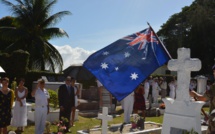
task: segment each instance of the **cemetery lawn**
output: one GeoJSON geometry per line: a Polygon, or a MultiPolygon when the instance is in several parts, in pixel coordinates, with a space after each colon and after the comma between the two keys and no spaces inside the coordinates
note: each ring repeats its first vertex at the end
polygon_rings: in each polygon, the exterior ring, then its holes
{"type": "MultiPolygon", "coordinates": [[[[77,132],[79,130],[85,130],[89,128],[99,127],[101,122],[101,121],[95,118],[87,118],[80,116],[79,116],[77,121],[74,123],[75,125],[74,127],[70,128],[73,134],[77,132]]],[[[108,122],[109,125],[114,124],[121,124],[123,121],[123,113],[121,109],[117,109],[117,113],[121,116],[113,118],[113,120],[108,122]]],[[[33,134],[35,130],[35,128],[34,123],[28,123],[28,125],[29,126],[25,127],[25,131],[21,134],[33,134]]],[[[146,117],[146,121],[154,122],[162,124],[163,120],[163,115],[162,115],[158,117],[146,117]]],[[[53,124],[51,126],[51,132],[57,132],[57,125],[53,124]]],[[[17,129],[14,127],[9,126],[8,129],[9,130],[15,131],[17,129]]],[[[208,111],[209,108],[205,107],[207,108],[204,108],[205,111],[208,111]]],[[[131,119],[132,121],[132,116],[131,119]]]]}
{"type": "MultiPolygon", "coordinates": [[[[75,133],[79,130],[84,130],[88,128],[91,128],[89,129],[100,126],[101,121],[95,118],[87,118],[79,116],[78,118],[79,120],[74,123],[76,125],[73,127],[69,129],[73,132],[71,133],[75,133]]],[[[27,127],[25,127],[25,131],[21,134],[33,134],[35,130],[35,127],[33,123],[29,123],[27,127]]],[[[113,120],[108,122],[109,126],[111,124],[121,124],[123,120],[123,114],[120,115],[122,116],[114,118],[113,120]]],[[[163,119],[163,116],[159,116],[161,117],[148,117],[147,116],[146,121],[150,121],[160,123],[162,123],[163,119]]],[[[51,126],[51,132],[57,132],[57,126],[53,124],[51,126]]],[[[14,127],[9,126],[8,129],[9,130],[15,131],[17,129],[14,127]]]]}

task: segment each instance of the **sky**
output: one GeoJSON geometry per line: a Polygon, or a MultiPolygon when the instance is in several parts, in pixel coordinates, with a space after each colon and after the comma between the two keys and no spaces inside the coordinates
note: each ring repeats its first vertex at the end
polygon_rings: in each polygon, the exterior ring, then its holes
{"type": "MultiPolygon", "coordinates": [[[[148,21],[156,33],[165,22],[174,14],[181,12],[182,8],[186,6],[190,6],[194,0],[60,0],[54,5],[50,15],[54,14],[61,11],[70,11],[72,14],[63,17],[54,27],[59,27],[66,31],[69,36],[69,38],[66,37],[49,40],[49,42],[55,46],[62,56],[64,63],[63,69],[65,69],[71,65],[77,64],[81,64],[87,59],[89,55],[99,50],[121,38],[134,33],[142,30],[148,27],[147,23],[148,21]]],[[[7,16],[13,16],[13,15],[9,8],[0,2],[0,18],[7,16]]],[[[11,2],[15,4],[14,0],[8,0],[11,2]]]]}

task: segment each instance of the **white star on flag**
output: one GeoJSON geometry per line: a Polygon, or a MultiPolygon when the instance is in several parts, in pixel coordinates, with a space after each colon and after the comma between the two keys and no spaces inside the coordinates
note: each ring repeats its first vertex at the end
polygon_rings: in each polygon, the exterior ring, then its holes
{"type": "Polygon", "coordinates": [[[117,67],[115,67],[115,70],[118,71],[120,69],[117,67]]]}
{"type": "Polygon", "coordinates": [[[134,73],[132,73],[130,77],[131,77],[132,80],[136,80],[138,77],[138,73],[137,75],[134,71],[134,73]]]}
{"type": "Polygon", "coordinates": [[[108,68],[108,64],[104,63],[101,63],[102,70],[103,69],[107,69],[108,68]]]}
{"type": "Polygon", "coordinates": [[[124,55],[126,58],[130,56],[130,53],[126,52],[125,53],[124,55]]]}

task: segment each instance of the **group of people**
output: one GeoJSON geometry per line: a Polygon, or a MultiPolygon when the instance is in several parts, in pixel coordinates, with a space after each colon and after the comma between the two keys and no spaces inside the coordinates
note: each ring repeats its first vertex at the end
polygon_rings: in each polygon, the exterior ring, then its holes
{"type": "Polygon", "coordinates": [[[25,80],[20,78],[18,86],[16,87],[15,91],[14,91],[9,88],[8,87],[9,82],[9,78],[5,77],[1,79],[2,88],[1,86],[0,91],[0,130],[0,134],[2,133],[5,134],[7,133],[7,126],[11,125],[12,126],[17,127],[17,131],[23,132],[24,130],[24,126],[27,126],[27,114],[26,97],[28,93],[28,90],[24,85],[25,80]],[[13,106],[14,100],[15,97],[15,103],[13,116],[11,111],[13,106]]]}
{"type": "MultiPolygon", "coordinates": [[[[59,109],[60,107],[59,119],[60,121],[64,121],[66,118],[65,126],[66,128],[64,132],[70,132],[70,127],[74,126],[75,111],[78,104],[79,87],[75,85],[76,80],[73,77],[67,76],[65,80],[65,84],[64,84],[59,87],[58,93],[59,109]]],[[[38,82],[37,88],[32,91],[31,95],[34,97],[35,97],[35,134],[42,134],[45,128],[45,124],[47,117],[48,112],[49,114],[49,99],[50,97],[48,92],[45,88],[45,82],[43,79],[39,79],[38,82]]]]}
{"type": "MultiPolygon", "coordinates": [[[[166,97],[167,95],[167,89],[169,85],[169,97],[173,99],[175,99],[176,95],[177,82],[175,78],[173,76],[168,84],[165,77],[161,77],[157,78],[157,77],[152,78],[152,76],[150,76],[142,83],[130,94],[121,101],[122,105],[122,107],[124,110],[124,123],[130,123],[130,115],[133,113],[137,113],[138,115],[138,111],[141,111],[142,113],[141,117],[145,118],[146,103],[148,100],[149,104],[156,103],[154,104],[158,103],[159,94],[161,97],[161,99],[166,97]]],[[[149,107],[150,109],[151,105],[149,105],[149,107]]]]}
{"type": "Polygon", "coordinates": [[[160,94],[161,98],[165,98],[167,95],[167,88],[169,87],[170,91],[169,89],[169,97],[173,99],[175,99],[176,96],[175,91],[176,93],[177,82],[173,76],[168,84],[165,77],[161,77],[157,78],[158,77],[152,78],[152,76],[151,76],[144,81],[144,85],[145,95],[144,94],[145,99],[152,103],[158,103],[158,99],[160,94]]]}
{"type": "MultiPolygon", "coordinates": [[[[1,79],[0,96],[0,134],[7,134],[7,126],[11,125],[12,126],[17,128],[16,132],[22,132],[24,131],[24,127],[27,126],[27,111],[26,98],[28,94],[28,89],[24,86],[25,80],[26,79],[21,78],[18,83],[18,85],[14,91],[8,87],[9,83],[9,78],[5,77],[1,79]],[[15,100],[15,104],[12,113],[12,109],[14,102],[14,98],[15,100]]],[[[59,87],[58,94],[59,103],[60,111],[59,118],[60,122],[63,118],[66,118],[68,122],[65,123],[66,128],[65,132],[70,132],[69,128],[74,125],[75,111],[78,104],[78,99],[79,89],[80,88],[75,85],[76,80],[72,77],[68,76],[65,81],[65,84],[64,84],[59,87]]],[[[43,134],[45,128],[45,124],[47,117],[48,112],[49,114],[49,100],[50,96],[48,91],[45,88],[45,80],[43,79],[39,79],[38,82],[37,86],[31,93],[32,97],[35,97],[35,134],[43,134]]]]}

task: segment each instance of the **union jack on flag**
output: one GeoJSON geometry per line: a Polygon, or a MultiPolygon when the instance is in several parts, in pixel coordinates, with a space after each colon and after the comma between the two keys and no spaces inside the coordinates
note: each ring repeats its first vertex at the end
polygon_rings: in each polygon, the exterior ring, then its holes
{"type": "Polygon", "coordinates": [[[116,97],[118,101],[122,100],[124,98],[132,92],[133,92],[138,85],[142,82],[152,73],[159,67],[166,63],[170,58],[170,56],[163,45],[159,41],[159,40],[154,32],[151,27],[118,40],[93,54],[84,62],[83,66],[96,76],[96,77],[111,94],[116,97]]]}
{"type": "Polygon", "coordinates": [[[138,50],[144,49],[146,46],[146,44],[152,42],[150,43],[156,42],[158,45],[158,41],[155,34],[154,33],[151,29],[147,29],[146,31],[142,33],[138,32],[133,35],[137,37],[133,37],[129,36],[122,38],[129,41],[132,41],[128,43],[130,46],[138,45],[138,50]]]}

